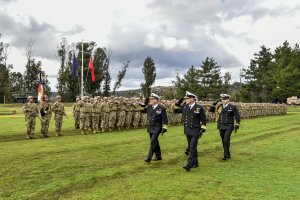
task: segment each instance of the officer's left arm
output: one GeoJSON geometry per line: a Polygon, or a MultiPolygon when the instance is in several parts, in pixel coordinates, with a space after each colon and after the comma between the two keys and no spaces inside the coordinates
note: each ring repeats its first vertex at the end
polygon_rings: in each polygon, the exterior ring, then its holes
{"type": "Polygon", "coordinates": [[[201,129],[204,129],[201,131],[205,132],[206,128],[206,116],[205,111],[203,107],[204,106],[201,106],[200,111],[201,126],[201,129]]]}
{"type": "Polygon", "coordinates": [[[240,125],[240,121],[241,121],[240,115],[236,106],[234,106],[233,109],[236,122],[236,124],[240,125]]]}
{"type": "Polygon", "coordinates": [[[163,127],[162,126],[163,132],[167,132],[168,126],[168,119],[167,115],[166,110],[165,108],[162,108],[162,112],[161,112],[163,127]]]}

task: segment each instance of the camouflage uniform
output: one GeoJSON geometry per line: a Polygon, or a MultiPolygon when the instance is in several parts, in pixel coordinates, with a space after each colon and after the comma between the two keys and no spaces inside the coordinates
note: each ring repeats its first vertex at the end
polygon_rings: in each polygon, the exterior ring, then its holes
{"type": "Polygon", "coordinates": [[[126,110],[127,110],[124,102],[120,102],[118,107],[117,110],[117,122],[116,127],[117,125],[118,130],[123,130],[123,129],[125,122],[126,114],[126,110]]]}
{"type": "Polygon", "coordinates": [[[93,107],[91,107],[92,119],[92,128],[94,133],[96,133],[98,130],[99,125],[100,111],[100,107],[98,102],[98,98],[95,98],[94,101],[95,101],[94,104],[90,105],[93,107]]]}
{"type": "Polygon", "coordinates": [[[27,138],[30,139],[34,139],[34,135],[36,120],[36,116],[40,115],[39,114],[38,106],[34,103],[33,102],[33,97],[31,96],[28,97],[29,102],[22,107],[22,110],[25,115],[25,119],[27,130],[27,138]]]}
{"type": "Polygon", "coordinates": [[[133,124],[134,128],[138,128],[140,120],[141,114],[140,109],[141,111],[141,106],[139,104],[137,100],[136,100],[133,105],[133,124]]]}
{"type": "Polygon", "coordinates": [[[111,100],[109,104],[109,111],[110,109],[109,116],[109,131],[113,131],[114,127],[115,127],[117,114],[116,111],[117,113],[117,106],[113,100],[111,100]]]}
{"type": "Polygon", "coordinates": [[[52,115],[52,113],[51,104],[49,103],[48,102],[47,96],[43,96],[44,100],[41,102],[39,107],[41,116],[41,133],[44,137],[48,137],[48,133],[49,125],[52,115]]]}
{"type": "Polygon", "coordinates": [[[80,126],[81,132],[82,134],[86,134],[86,132],[89,128],[89,124],[90,112],[91,112],[87,97],[84,97],[84,103],[83,101],[80,105],[80,126]]]}
{"type": "Polygon", "coordinates": [[[81,103],[79,98],[77,98],[75,103],[73,104],[72,109],[74,120],[76,130],[77,129],[81,128],[80,127],[80,105],[81,103]]]}
{"type": "Polygon", "coordinates": [[[105,97],[104,100],[101,105],[101,126],[102,132],[103,132],[107,131],[108,127],[109,118],[109,114],[110,110],[109,105],[107,101],[108,101],[107,97],[105,97]]]}
{"type": "Polygon", "coordinates": [[[67,116],[65,112],[64,105],[61,101],[60,103],[61,97],[62,96],[58,96],[56,97],[57,101],[53,104],[53,109],[52,109],[54,113],[55,127],[56,136],[61,136],[61,130],[63,122],[63,115],[67,116]]]}
{"type": "Polygon", "coordinates": [[[126,98],[127,103],[126,106],[126,114],[125,125],[126,129],[129,129],[131,125],[133,116],[133,107],[131,103],[130,104],[126,98]]]}

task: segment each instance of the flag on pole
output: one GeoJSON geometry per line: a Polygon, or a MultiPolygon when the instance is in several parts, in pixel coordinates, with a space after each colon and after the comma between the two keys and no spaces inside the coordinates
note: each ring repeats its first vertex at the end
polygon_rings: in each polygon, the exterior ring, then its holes
{"type": "Polygon", "coordinates": [[[75,53],[73,53],[73,61],[72,65],[71,76],[74,78],[78,76],[77,70],[79,66],[77,59],[75,55],[75,53]]]}
{"type": "Polygon", "coordinates": [[[43,86],[41,82],[42,81],[39,81],[38,86],[38,101],[40,102],[42,100],[43,94],[43,86]]]}
{"type": "Polygon", "coordinates": [[[95,82],[96,81],[94,71],[94,67],[92,57],[90,57],[89,66],[90,71],[91,69],[92,82],[95,82]]]}

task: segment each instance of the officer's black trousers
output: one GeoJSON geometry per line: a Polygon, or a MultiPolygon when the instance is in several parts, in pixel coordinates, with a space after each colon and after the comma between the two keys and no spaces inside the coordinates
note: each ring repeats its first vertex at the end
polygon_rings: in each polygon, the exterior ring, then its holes
{"type": "Polygon", "coordinates": [[[155,152],[155,154],[157,159],[160,159],[161,157],[161,151],[158,139],[159,135],[159,133],[149,133],[150,139],[151,143],[150,141],[150,146],[148,155],[147,159],[150,160],[152,160],[152,157],[155,152]]]}
{"type": "Polygon", "coordinates": [[[233,130],[234,129],[221,129],[219,130],[222,141],[224,152],[224,158],[228,158],[232,157],[230,155],[230,140],[231,134],[233,130]]]}
{"type": "Polygon", "coordinates": [[[189,135],[186,136],[187,138],[189,149],[189,155],[188,159],[187,166],[191,168],[192,167],[197,164],[198,164],[198,155],[197,148],[199,137],[200,136],[187,136],[189,135]]]}

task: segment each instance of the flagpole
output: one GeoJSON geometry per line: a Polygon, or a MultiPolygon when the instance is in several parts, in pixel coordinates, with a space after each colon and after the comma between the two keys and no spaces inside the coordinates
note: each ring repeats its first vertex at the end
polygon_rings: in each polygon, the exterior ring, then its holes
{"type": "Polygon", "coordinates": [[[82,59],[81,74],[81,99],[83,99],[83,39],[82,41],[82,59]]]}

